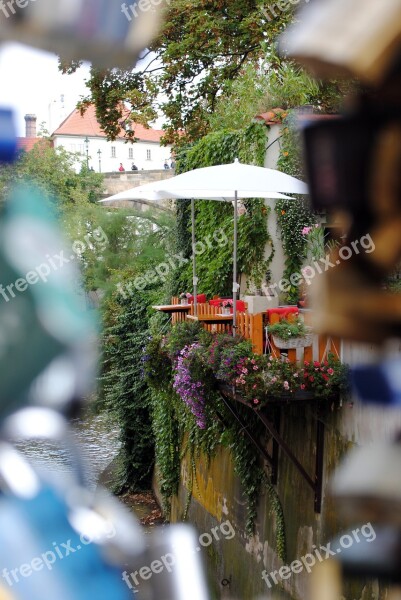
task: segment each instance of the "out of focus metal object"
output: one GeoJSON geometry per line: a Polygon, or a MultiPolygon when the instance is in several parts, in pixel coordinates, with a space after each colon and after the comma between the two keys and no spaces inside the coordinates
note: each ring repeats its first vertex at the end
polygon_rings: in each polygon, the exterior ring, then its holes
{"type": "Polygon", "coordinates": [[[304,65],[320,78],[332,78],[341,75],[356,77],[368,84],[379,85],[391,76],[393,72],[401,66],[398,48],[401,42],[401,0],[386,0],[385,4],[372,0],[316,0],[300,11],[296,24],[286,30],[281,40],[280,47],[283,53],[304,65]]]}
{"type": "Polygon", "coordinates": [[[90,600],[94,597],[127,600],[134,594],[140,600],[209,600],[200,554],[199,540],[194,529],[187,525],[162,526],[146,535],[130,511],[106,490],[99,487],[93,492],[84,486],[84,470],[79,453],[73,443],[67,421],[53,410],[38,408],[26,408],[8,417],[2,425],[0,440],[0,560],[2,567],[2,577],[17,600],[42,600],[46,598],[59,598],[63,600],[90,600]],[[72,465],[71,477],[46,479],[44,474],[39,475],[26,459],[14,449],[11,442],[38,439],[62,445],[70,454],[72,465]],[[19,565],[26,575],[19,571],[19,565]]]}
{"type": "Polygon", "coordinates": [[[315,328],[331,335],[365,342],[380,343],[392,336],[401,336],[401,296],[383,289],[383,283],[401,259],[401,173],[399,167],[401,159],[401,119],[395,106],[383,106],[378,119],[375,99],[362,94],[358,99],[358,111],[340,118],[309,123],[303,129],[306,167],[312,203],[315,210],[330,213],[334,221],[343,223],[341,245],[332,250],[329,267],[313,281],[311,300],[315,313],[315,328]]]}
{"type": "Polygon", "coordinates": [[[66,60],[88,60],[100,67],[133,67],[142,51],[157,33],[161,18],[161,10],[164,0],[141,0],[137,2],[122,3],[117,0],[14,0],[10,2],[0,1],[0,41],[17,41],[59,54],[66,60]]]}
{"type": "Polygon", "coordinates": [[[79,297],[80,276],[75,255],[69,250],[57,225],[56,219],[39,190],[32,185],[17,187],[9,192],[9,196],[0,225],[0,362],[2,366],[2,376],[0,380],[0,418],[24,404],[34,403],[68,412],[92,392],[97,372],[97,323],[92,311],[83,310],[79,297]]]}
{"type": "Polygon", "coordinates": [[[10,163],[15,160],[17,151],[17,145],[16,132],[12,110],[0,109],[0,130],[1,134],[0,139],[0,163],[10,163]]]}
{"type": "Polygon", "coordinates": [[[357,396],[362,402],[379,404],[387,406],[401,406],[401,359],[388,359],[388,360],[375,364],[360,365],[352,367],[351,372],[352,385],[357,396]]]}
{"type": "Polygon", "coordinates": [[[343,516],[354,522],[365,522],[370,521],[386,525],[394,525],[401,528],[401,483],[398,474],[401,461],[401,445],[398,441],[377,442],[367,446],[354,448],[347,455],[342,463],[337,469],[331,481],[331,495],[336,499],[336,505],[343,516]]]}

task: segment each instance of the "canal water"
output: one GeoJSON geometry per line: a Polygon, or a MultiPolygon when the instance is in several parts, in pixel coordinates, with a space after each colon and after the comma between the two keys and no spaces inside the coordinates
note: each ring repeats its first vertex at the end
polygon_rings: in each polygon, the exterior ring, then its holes
{"type": "MultiPolygon", "coordinates": [[[[120,447],[118,436],[119,432],[117,427],[109,427],[109,417],[104,415],[87,416],[83,419],[76,419],[71,422],[72,443],[82,458],[87,487],[91,489],[96,488],[100,475],[117,455],[120,447]]],[[[71,458],[71,453],[68,448],[62,445],[40,440],[16,440],[14,445],[47,479],[72,478],[74,474],[74,464],[71,458]]]]}

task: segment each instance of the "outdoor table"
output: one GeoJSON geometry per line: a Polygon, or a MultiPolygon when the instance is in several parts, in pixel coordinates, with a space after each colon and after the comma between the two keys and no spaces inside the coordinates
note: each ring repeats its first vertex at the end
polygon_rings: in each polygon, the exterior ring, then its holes
{"type": "Polygon", "coordinates": [[[173,323],[174,323],[176,317],[180,321],[184,318],[187,313],[191,310],[192,306],[191,304],[160,304],[162,305],[152,306],[153,309],[166,314],[170,315],[173,323]],[[183,315],[181,318],[179,315],[183,315]]]}
{"type": "Polygon", "coordinates": [[[158,305],[152,306],[152,308],[158,311],[163,312],[168,314],[181,313],[189,312],[191,308],[191,304],[178,304],[172,305],[174,304],[170,305],[158,305]]]}
{"type": "Polygon", "coordinates": [[[233,321],[233,314],[226,315],[214,314],[207,314],[203,315],[197,315],[199,316],[191,315],[187,315],[186,320],[197,321],[201,323],[212,324],[231,324],[233,321]]]}

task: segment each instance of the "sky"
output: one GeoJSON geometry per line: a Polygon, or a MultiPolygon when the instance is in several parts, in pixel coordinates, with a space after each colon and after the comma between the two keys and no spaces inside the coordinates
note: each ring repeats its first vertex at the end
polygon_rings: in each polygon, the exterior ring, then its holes
{"type": "Polygon", "coordinates": [[[58,60],[56,55],[44,52],[13,43],[0,45],[0,108],[13,108],[15,115],[15,124],[18,136],[25,137],[25,114],[36,114],[38,126],[43,122],[50,133],[56,129],[62,119],[70,114],[81,96],[87,93],[85,82],[89,75],[89,66],[87,62],[75,75],[63,75],[58,72],[58,60]],[[51,120],[49,108],[53,104],[51,120]],[[64,93],[64,102],[62,105],[61,98],[64,93]]]}

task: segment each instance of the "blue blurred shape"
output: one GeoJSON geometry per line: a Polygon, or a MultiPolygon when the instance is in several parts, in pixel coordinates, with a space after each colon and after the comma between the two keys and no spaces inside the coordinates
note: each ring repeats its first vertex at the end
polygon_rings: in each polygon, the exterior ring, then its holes
{"type": "Polygon", "coordinates": [[[362,402],[386,405],[401,405],[401,359],[392,359],[381,363],[370,365],[363,365],[351,368],[351,381],[355,392],[362,402]]]}
{"type": "Polygon", "coordinates": [[[6,109],[0,109],[0,162],[9,163],[13,162],[16,158],[17,154],[17,146],[16,133],[12,110],[6,109]]]}

